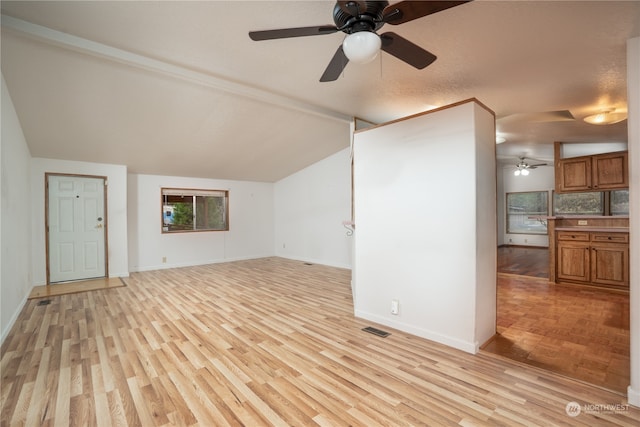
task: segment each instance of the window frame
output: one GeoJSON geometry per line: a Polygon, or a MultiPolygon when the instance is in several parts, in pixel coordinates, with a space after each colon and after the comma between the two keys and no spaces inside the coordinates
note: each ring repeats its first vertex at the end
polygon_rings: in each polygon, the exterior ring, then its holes
{"type": "Polygon", "coordinates": [[[507,234],[516,234],[539,235],[548,235],[548,231],[546,218],[549,214],[550,203],[548,190],[538,190],[536,191],[506,192],[505,198],[505,226],[507,234]],[[529,219],[537,217],[544,217],[544,220],[538,219],[537,220],[543,227],[545,231],[527,230],[511,230],[510,227],[511,223],[510,218],[511,215],[510,210],[509,195],[518,195],[520,194],[544,194],[546,202],[546,212],[528,214],[524,213],[521,215],[527,215],[529,219]]]}
{"type": "Polygon", "coordinates": [[[208,232],[229,231],[229,190],[207,189],[179,188],[173,187],[162,187],[160,192],[161,198],[160,202],[161,208],[161,230],[162,234],[188,233],[199,232],[208,232]],[[178,197],[191,198],[193,217],[191,224],[194,228],[190,229],[177,229],[171,230],[169,223],[165,221],[167,217],[166,212],[169,205],[169,197],[178,197]],[[218,197],[223,199],[222,219],[223,227],[217,228],[198,228],[198,220],[197,199],[203,197],[218,197]]]}

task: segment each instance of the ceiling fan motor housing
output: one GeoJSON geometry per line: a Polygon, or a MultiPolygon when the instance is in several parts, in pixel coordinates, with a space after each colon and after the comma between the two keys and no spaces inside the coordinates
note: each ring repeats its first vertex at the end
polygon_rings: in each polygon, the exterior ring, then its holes
{"type": "Polygon", "coordinates": [[[384,9],[389,5],[388,1],[345,1],[336,3],[333,12],[333,19],[337,27],[347,34],[351,34],[362,31],[366,31],[375,32],[384,25],[383,18],[384,9]]]}

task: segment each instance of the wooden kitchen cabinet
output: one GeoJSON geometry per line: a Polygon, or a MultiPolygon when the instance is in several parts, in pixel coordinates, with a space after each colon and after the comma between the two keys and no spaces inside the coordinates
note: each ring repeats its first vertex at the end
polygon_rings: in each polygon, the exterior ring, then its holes
{"type": "Polygon", "coordinates": [[[561,159],[557,160],[555,175],[557,192],[597,191],[624,188],[628,188],[628,151],[608,153],[591,156],[586,156],[561,159]]]}
{"type": "Polygon", "coordinates": [[[590,191],[592,184],[592,173],[591,168],[592,164],[592,160],[590,156],[558,160],[555,174],[556,180],[556,192],[583,191],[590,191]]]}
{"type": "Polygon", "coordinates": [[[604,243],[597,243],[592,240],[590,257],[591,273],[590,281],[595,284],[604,285],[609,285],[619,287],[628,287],[629,281],[629,247],[627,243],[616,243],[612,244],[604,243]]]}
{"type": "Polygon", "coordinates": [[[592,157],[592,178],[593,176],[592,187],[595,190],[603,190],[624,188],[628,188],[628,151],[597,155],[592,157]]]}
{"type": "Polygon", "coordinates": [[[556,281],[576,282],[621,289],[628,289],[629,281],[629,256],[628,233],[613,232],[557,231],[556,236],[556,263],[555,267],[556,281]]]}
{"type": "Polygon", "coordinates": [[[588,282],[590,281],[590,248],[589,243],[578,243],[558,242],[557,251],[557,279],[562,280],[588,282]]]}

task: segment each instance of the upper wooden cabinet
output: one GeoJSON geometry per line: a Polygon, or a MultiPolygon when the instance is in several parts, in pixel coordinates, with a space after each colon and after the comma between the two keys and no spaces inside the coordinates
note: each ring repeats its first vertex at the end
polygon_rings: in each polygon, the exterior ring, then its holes
{"type": "Polygon", "coordinates": [[[557,192],[596,191],[613,189],[628,188],[628,151],[622,151],[620,152],[610,153],[588,156],[560,159],[556,163],[555,184],[557,192]]]}
{"type": "Polygon", "coordinates": [[[592,157],[592,173],[593,179],[592,186],[593,190],[608,189],[629,188],[628,178],[628,151],[597,155],[592,157]]]}

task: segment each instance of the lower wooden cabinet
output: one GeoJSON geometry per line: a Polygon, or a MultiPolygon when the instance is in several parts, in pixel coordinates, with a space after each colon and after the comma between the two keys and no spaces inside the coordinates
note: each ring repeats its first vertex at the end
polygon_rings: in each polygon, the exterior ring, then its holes
{"type": "Polygon", "coordinates": [[[556,250],[556,281],[563,281],[576,282],[616,288],[628,289],[629,283],[629,256],[628,233],[582,232],[557,231],[556,236],[557,243],[556,250]]]}
{"type": "Polygon", "coordinates": [[[618,287],[628,287],[629,281],[629,250],[628,245],[620,244],[593,244],[591,247],[591,257],[590,261],[591,267],[591,276],[590,281],[596,284],[605,285],[610,285],[618,287]]]}
{"type": "Polygon", "coordinates": [[[589,244],[569,243],[559,242],[557,248],[557,254],[558,258],[557,267],[557,279],[574,281],[589,282],[590,278],[590,249],[589,244]]]}

